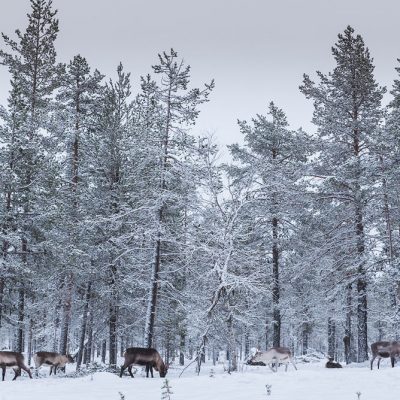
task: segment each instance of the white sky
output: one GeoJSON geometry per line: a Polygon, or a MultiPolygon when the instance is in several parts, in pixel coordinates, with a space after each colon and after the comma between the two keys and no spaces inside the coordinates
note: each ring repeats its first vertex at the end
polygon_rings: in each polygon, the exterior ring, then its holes
{"type": "MultiPolygon", "coordinates": [[[[219,144],[241,141],[241,135],[236,123],[237,119],[249,119],[257,113],[266,113],[268,103],[272,100],[287,113],[292,128],[302,127],[309,131],[316,129],[310,123],[313,107],[298,90],[304,72],[313,75],[317,69],[326,72],[332,69],[333,61],[330,49],[340,32],[349,24],[361,33],[375,60],[377,80],[390,88],[395,77],[396,58],[400,58],[400,1],[390,0],[212,0],[53,0],[54,7],[59,10],[60,32],[56,45],[60,61],[67,62],[78,53],[87,58],[91,66],[112,77],[119,61],[123,62],[126,70],[131,72],[134,89],[138,88],[139,76],[151,72],[150,65],[157,63],[157,53],[172,47],[192,66],[192,81],[197,86],[215,77],[216,87],[207,104],[203,108],[194,133],[214,132],[219,144]]],[[[0,31],[12,36],[16,28],[25,29],[29,0],[0,0],[0,31]]],[[[0,65],[0,102],[4,104],[8,88],[8,72],[0,65]]]]}

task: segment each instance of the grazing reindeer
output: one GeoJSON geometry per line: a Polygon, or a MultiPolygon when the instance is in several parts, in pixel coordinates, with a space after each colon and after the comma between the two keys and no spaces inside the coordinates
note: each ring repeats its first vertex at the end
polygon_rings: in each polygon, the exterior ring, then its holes
{"type": "Polygon", "coordinates": [[[50,365],[50,376],[54,370],[54,374],[55,376],[58,368],[63,368],[68,363],[73,363],[74,361],[71,355],[61,355],[57,353],[51,352],[37,352],[33,357],[36,369],[36,375],[38,374],[38,370],[43,364],[50,365]]]}
{"type": "Polygon", "coordinates": [[[373,368],[373,363],[376,358],[378,358],[378,362],[377,365],[379,370],[381,358],[390,358],[392,367],[394,367],[395,361],[400,355],[400,343],[395,341],[390,342],[388,341],[382,341],[376,342],[371,344],[372,359],[371,360],[371,371],[373,368]]]}
{"type": "Polygon", "coordinates": [[[327,368],[342,368],[342,365],[340,363],[336,362],[334,362],[334,358],[329,356],[328,361],[325,366],[327,368]]]}
{"type": "Polygon", "coordinates": [[[149,370],[153,379],[153,368],[159,372],[161,378],[165,377],[168,369],[168,365],[165,365],[159,353],[155,349],[149,348],[128,348],[124,354],[125,362],[121,368],[120,377],[122,377],[124,371],[127,367],[130,375],[133,379],[132,368],[133,364],[144,366],[146,366],[146,377],[149,378],[149,370]]]}
{"type": "Polygon", "coordinates": [[[6,380],[5,379],[6,367],[17,367],[13,369],[15,374],[13,381],[19,376],[21,375],[21,369],[25,370],[28,374],[32,380],[32,375],[30,370],[24,363],[24,356],[18,352],[0,351],[0,368],[2,368],[2,381],[6,380]]]}
{"type": "Polygon", "coordinates": [[[298,370],[292,358],[290,349],[283,347],[273,347],[267,351],[257,351],[255,355],[251,358],[249,363],[253,365],[258,365],[254,363],[262,362],[271,367],[272,371],[277,372],[278,364],[281,363],[286,365],[285,371],[287,371],[289,362],[293,365],[296,370],[298,370]],[[275,365],[275,371],[271,365],[275,365]]]}

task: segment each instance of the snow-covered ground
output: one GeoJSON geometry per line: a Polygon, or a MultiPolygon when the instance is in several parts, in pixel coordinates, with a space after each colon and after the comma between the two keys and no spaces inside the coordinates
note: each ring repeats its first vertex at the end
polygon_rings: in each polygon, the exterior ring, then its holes
{"type": "MultiPolygon", "coordinates": [[[[376,400],[382,398],[386,400],[398,400],[400,396],[400,367],[392,368],[386,363],[378,370],[369,371],[368,365],[338,369],[325,369],[323,363],[299,364],[296,372],[291,366],[287,372],[282,368],[276,373],[265,367],[248,367],[242,372],[229,374],[223,371],[222,366],[205,366],[198,377],[193,370],[186,371],[180,379],[178,375],[182,371],[178,368],[170,370],[167,376],[172,390],[171,400],[277,400],[357,400],[356,392],[361,392],[361,400],[376,400]],[[271,395],[267,398],[266,385],[271,385],[271,395]],[[210,367],[215,371],[214,377],[210,377],[210,367]]],[[[7,376],[7,381],[0,383],[0,400],[121,400],[119,392],[123,394],[126,400],[161,400],[161,387],[165,380],[158,377],[148,379],[139,371],[134,379],[126,376],[121,379],[117,376],[106,372],[100,372],[93,375],[78,378],[62,377],[46,377],[30,380],[25,376],[14,382],[9,381],[12,377],[11,371],[7,376]]],[[[70,371],[74,370],[72,365],[70,371]]]]}

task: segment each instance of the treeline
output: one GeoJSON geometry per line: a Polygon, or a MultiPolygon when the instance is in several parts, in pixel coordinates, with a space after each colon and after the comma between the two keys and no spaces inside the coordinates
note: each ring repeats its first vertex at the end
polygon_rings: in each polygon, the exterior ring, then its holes
{"type": "Polygon", "coordinates": [[[317,134],[290,130],[285,113],[271,101],[266,116],[258,115],[251,121],[238,121],[245,144],[228,146],[233,160],[228,165],[220,162],[217,148],[210,137],[197,137],[192,133],[201,104],[208,102],[215,83],[211,81],[199,89],[190,87],[190,67],[184,64],[174,50],[160,54],[151,74],[141,77],[140,92],[131,94],[131,78],[120,63],[113,78],[107,80],[98,70],[91,68],[80,54],[64,65],[57,60],[55,46],[58,30],[57,14],[49,0],[32,0],[26,31],[17,30],[15,40],[3,34],[0,61],[11,77],[8,103],[0,109],[0,230],[1,250],[0,273],[0,346],[26,352],[29,358],[34,351],[43,350],[77,353],[78,368],[98,357],[113,368],[117,366],[117,355],[130,345],[157,347],[168,362],[184,363],[186,358],[227,351],[231,369],[254,347],[289,346],[298,354],[319,350],[348,362],[367,360],[369,343],[381,338],[396,339],[399,334],[400,277],[399,273],[400,227],[399,166],[400,80],[394,82],[389,107],[381,106],[385,90],[375,82],[373,61],[361,37],[348,27],[331,50],[337,66],[328,75],[318,72],[316,83],[306,74],[300,90],[315,103],[314,117],[317,134]]]}

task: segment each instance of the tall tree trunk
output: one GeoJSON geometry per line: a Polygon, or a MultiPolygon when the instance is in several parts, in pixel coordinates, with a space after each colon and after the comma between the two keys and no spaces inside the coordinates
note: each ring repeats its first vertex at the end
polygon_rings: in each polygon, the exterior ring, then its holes
{"type": "MultiPolygon", "coordinates": [[[[24,283],[20,281],[20,287],[18,291],[18,325],[17,336],[16,351],[20,352],[24,352],[24,328],[25,306],[25,290],[24,283]]],[[[23,237],[21,243],[22,258],[22,262],[26,267],[27,261],[27,241],[25,237],[23,237]]]]}
{"type": "Polygon", "coordinates": [[[330,317],[328,319],[328,357],[330,357],[335,358],[336,348],[336,325],[334,320],[330,317]]]}
{"type": "Polygon", "coordinates": [[[185,363],[185,350],[186,334],[186,330],[183,328],[182,327],[180,333],[179,352],[179,365],[183,366],[185,363]]]}
{"type": "Polygon", "coordinates": [[[231,314],[228,319],[227,323],[228,323],[228,341],[229,363],[229,372],[233,371],[237,371],[237,357],[236,338],[235,331],[233,325],[233,319],[232,314],[231,314]]]}
{"type": "Polygon", "coordinates": [[[244,341],[244,357],[246,358],[249,356],[250,352],[250,341],[249,330],[248,326],[245,326],[244,341]]]}
{"type": "Polygon", "coordinates": [[[111,368],[116,368],[117,362],[117,297],[115,289],[116,279],[116,266],[113,264],[111,267],[111,280],[110,284],[111,288],[111,299],[109,309],[109,364],[111,368]]]}
{"type": "Polygon", "coordinates": [[[348,284],[346,287],[346,314],[345,331],[345,335],[343,339],[344,344],[344,348],[345,358],[346,364],[350,364],[351,362],[355,361],[354,356],[353,344],[352,321],[352,313],[353,315],[352,308],[352,284],[348,284]]]}
{"type": "Polygon", "coordinates": [[[280,347],[281,333],[281,321],[280,304],[279,306],[280,298],[280,292],[279,269],[279,260],[278,237],[278,219],[275,217],[273,217],[272,222],[272,232],[273,242],[272,253],[273,269],[272,273],[273,277],[272,298],[273,302],[273,347],[280,347]]]}
{"type": "Polygon", "coordinates": [[[29,320],[28,343],[28,350],[27,348],[28,357],[27,361],[28,365],[31,365],[32,352],[33,342],[33,321],[31,317],[29,320]]]}
{"type": "Polygon", "coordinates": [[[305,355],[308,353],[309,341],[310,326],[308,322],[304,322],[302,326],[302,354],[305,355]]]}
{"type": "Polygon", "coordinates": [[[101,360],[103,364],[105,364],[106,358],[107,342],[108,341],[104,340],[102,341],[101,354],[101,360]]]}
{"type": "Polygon", "coordinates": [[[19,352],[24,352],[24,323],[25,301],[25,290],[23,286],[21,286],[18,291],[18,325],[17,334],[16,351],[19,352]]]}
{"type": "Polygon", "coordinates": [[[87,365],[91,362],[92,358],[92,354],[94,349],[93,342],[93,311],[92,306],[90,306],[89,313],[88,327],[87,330],[88,331],[87,336],[87,343],[85,347],[86,350],[84,356],[83,362],[87,365]]]}
{"type": "Polygon", "coordinates": [[[359,258],[357,288],[357,320],[358,342],[358,355],[357,362],[363,362],[368,360],[368,344],[367,321],[368,310],[367,303],[367,286],[364,257],[364,228],[361,207],[356,206],[356,219],[357,241],[357,247],[359,258]]]}
{"type": "MultiPolygon", "coordinates": [[[[152,271],[151,282],[151,289],[149,297],[146,319],[145,336],[145,347],[149,348],[153,347],[154,343],[154,335],[155,321],[157,302],[158,295],[159,277],[160,268],[161,260],[161,243],[160,232],[159,237],[156,243],[153,265],[152,271]]],[[[159,216],[161,222],[162,212],[160,209],[159,216]]]]}
{"type": "Polygon", "coordinates": [[[57,303],[57,304],[54,310],[54,324],[53,343],[53,352],[57,352],[59,351],[59,347],[58,332],[60,325],[60,314],[61,302],[61,298],[57,303]]]}
{"type": "Polygon", "coordinates": [[[72,299],[73,281],[73,277],[72,273],[68,273],[65,279],[65,295],[64,302],[62,310],[61,331],[60,338],[60,348],[59,352],[63,355],[67,354],[68,338],[71,316],[72,299]]]}
{"type": "Polygon", "coordinates": [[[4,295],[4,293],[5,281],[3,277],[0,277],[0,330],[2,326],[3,305],[4,295]]]}
{"type": "Polygon", "coordinates": [[[358,126],[358,119],[359,111],[356,96],[353,92],[353,109],[352,116],[354,124],[357,127],[353,129],[353,151],[356,162],[355,169],[354,203],[355,211],[355,221],[356,243],[358,263],[357,271],[358,275],[357,284],[357,323],[358,345],[358,355],[357,362],[363,362],[368,360],[368,344],[367,321],[368,314],[367,299],[367,284],[365,266],[365,244],[363,214],[364,210],[363,205],[363,198],[361,185],[362,170],[360,148],[360,134],[358,126]]]}
{"type": "Polygon", "coordinates": [[[85,339],[87,327],[88,313],[91,294],[91,282],[89,282],[87,286],[84,306],[82,318],[81,331],[80,335],[79,348],[77,358],[77,362],[76,369],[78,372],[80,368],[82,363],[84,347],[85,345],[85,339]]]}
{"type": "MultiPolygon", "coordinates": [[[[159,275],[161,267],[161,247],[162,235],[161,230],[163,222],[164,204],[164,199],[158,211],[157,221],[158,225],[157,230],[157,237],[155,245],[154,258],[151,277],[151,289],[149,297],[145,326],[145,347],[149,348],[153,346],[156,311],[157,305],[159,281],[159,275]]],[[[166,176],[169,151],[169,138],[171,126],[171,108],[172,82],[170,82],[167,94],[167,111],[164,136],[162,145],[163,154],[161,158],[160,173],[160,185],[161,195],[163,196],[167,188],[165,174],[166,176]]]]}

